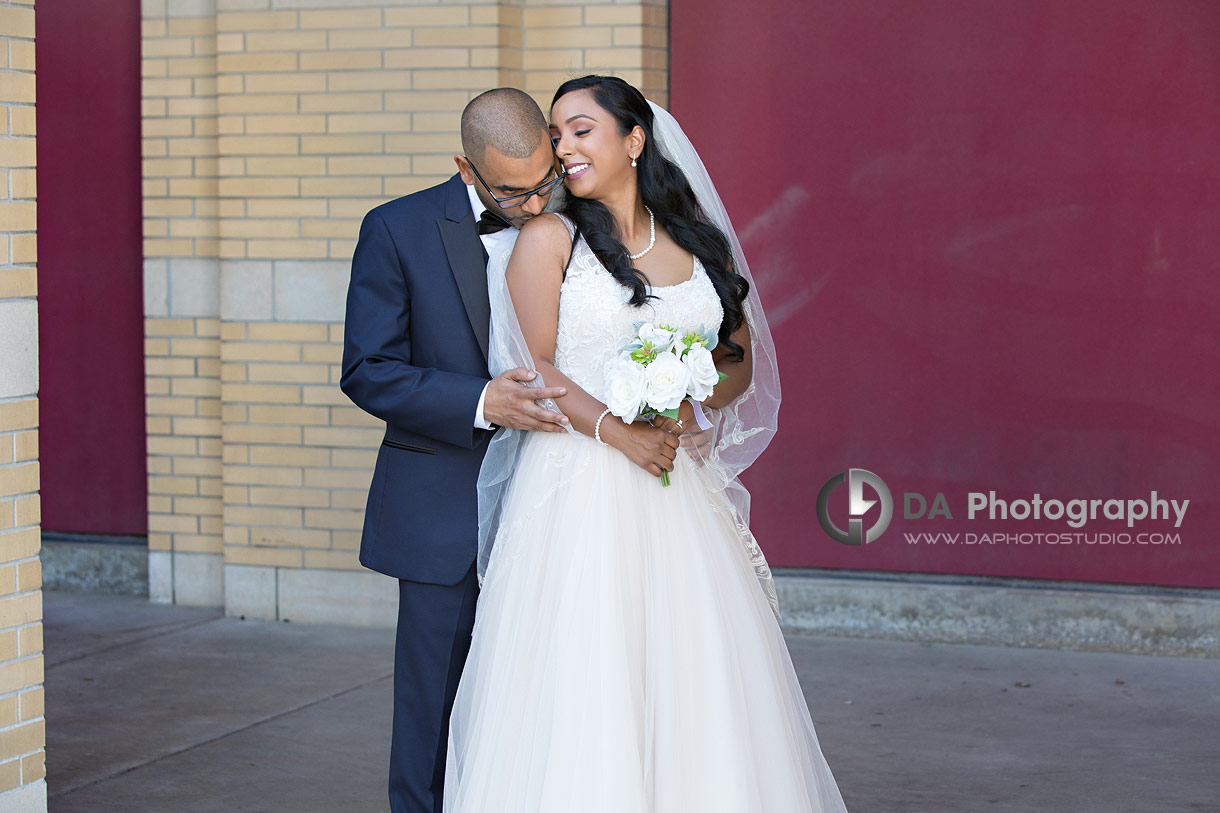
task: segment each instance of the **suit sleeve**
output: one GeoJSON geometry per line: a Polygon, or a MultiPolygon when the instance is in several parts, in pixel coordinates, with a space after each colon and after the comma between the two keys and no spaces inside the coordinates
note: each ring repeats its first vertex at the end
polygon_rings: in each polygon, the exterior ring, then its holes
{"type": "Polygon", "coordinates": [[[395,426],[465,448],[473,448],[485,430],[475,429],[476,407],[488,379],[459,373],[411,365],[409,324],[411,300],[397,251],[383,218],[375,209],[365,216],[355,250],[346,308],[344,348],[340,388],[357,406],[395,426]]]}

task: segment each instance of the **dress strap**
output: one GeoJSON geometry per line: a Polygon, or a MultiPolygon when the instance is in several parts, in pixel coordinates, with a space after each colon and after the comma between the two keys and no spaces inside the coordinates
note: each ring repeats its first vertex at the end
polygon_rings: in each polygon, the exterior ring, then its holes
{"type": "Polygon", "coordinates": [[[569,256],[564,268],[562,277],[565,281],[567,271],[570,266],[575,255],[577,244],[579,241],[580,235],[575,223],[566,216],[556,211],[555,214],[567,228],[571,238],[571,243],[569,251],[569,256]]]}
{"type": "Polygon", "coordinates": [[[566,216],[558,212],[553,213],[561,219],[572,237],[575,238],[576,228],[576,224],[566,216]]]}

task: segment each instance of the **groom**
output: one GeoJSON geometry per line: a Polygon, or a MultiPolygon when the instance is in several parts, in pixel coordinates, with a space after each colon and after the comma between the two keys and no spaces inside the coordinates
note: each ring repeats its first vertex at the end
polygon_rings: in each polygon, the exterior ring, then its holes
{"type": "Polygon", "coordinates": [[[563,388],[527,388],[534,373],[518,368],[491,379],[487,363],[490,310],[485,270],[488,254],[506,231],[539,214],[560,181],[545,118],[532,98],[517,89],[500,88],[475,97],[463,111],[461,127],[463,154],[454,156],[460,172],[442,184],[381,205],[365,215],[354,256],[347,305],[341,387],[356,405],[387,422],[370,486],[360,552],[362,565],[399,579],[400,595],[394,670],[394,705],[389,792],[392,813],[441,813],[449,715],[470,644],[476,605],[477,476],[495,426],[540,431],[562,431],[567,418],[536,405],[535,399],[562,397],[563,388]]]}

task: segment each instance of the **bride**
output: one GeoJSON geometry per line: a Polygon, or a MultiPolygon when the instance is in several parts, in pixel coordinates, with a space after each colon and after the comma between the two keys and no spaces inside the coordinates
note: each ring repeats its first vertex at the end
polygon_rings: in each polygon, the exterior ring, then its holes
{"type": "Polygon", "coordinates": [[[537,216],[524,227],[515,245],[491,261],[488,273],[492,313],[492,374],[519,365],[539,370],[535,385],[564,386],[568,433],[523,433],[501,428],[489,448],[480,477],[480,593],[471,647],[451,713],[444,791],[446,813],[634,813],[846,811],[822,752],[777,620],[778,608],[769,569],[748,527],[748,496],[736,476],[762,452],[775,429],[779,389],[770,334],[732,227],[701,162],[673,118],[618,78],[589,76],[562,84],[552,101],[551,130],[569,193],[560,213],[537,216]],[[633,338],[641,321],[718,333],[712,358],[725,377],[703,403],[715,418],[685,400],[677,417],[625,423],[609,411],[605,368],[633,338]]]}

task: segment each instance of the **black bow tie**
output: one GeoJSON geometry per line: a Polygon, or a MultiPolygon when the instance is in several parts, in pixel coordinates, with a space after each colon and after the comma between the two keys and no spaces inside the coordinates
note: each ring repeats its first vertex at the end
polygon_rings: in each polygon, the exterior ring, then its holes
{"type": "Polygon", "coordinates": [[[477,226],[478,234],[483,235],[494,234],[504,229],[512,227],[512,224],[502,216],[489,210],[484,210],[478,221],[477,226]]]}

